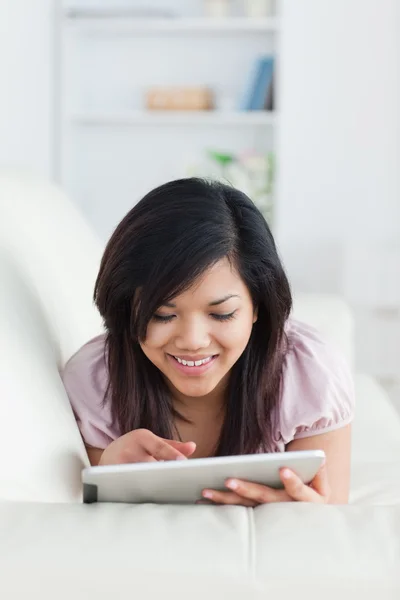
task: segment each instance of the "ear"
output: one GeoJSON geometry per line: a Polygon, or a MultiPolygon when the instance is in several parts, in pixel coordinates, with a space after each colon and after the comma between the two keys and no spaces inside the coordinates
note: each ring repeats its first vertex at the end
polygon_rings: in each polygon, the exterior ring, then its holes
{"type": "Polygon", "coordinates": [[[254,308],[253,317],[253,325],[258,319],[258,307],[256,307],[254,308]]]}

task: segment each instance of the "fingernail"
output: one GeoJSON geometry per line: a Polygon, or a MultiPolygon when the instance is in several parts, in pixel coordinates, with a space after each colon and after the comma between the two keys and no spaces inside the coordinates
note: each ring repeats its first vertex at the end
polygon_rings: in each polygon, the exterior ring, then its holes
{"type": "Polygon", "coordinates": [[[203,491],[202,495],[204,498],[211,499],[213,496],[212,492],[207,490],[203,491]]]}
{"type": "Polygon", "coordinates": [[[182,455],[178,455],[176,458],[176,460],[187,460],[187,458],[186,457],[182,455]]]}
{"type": "Polygon", "coordinates": [[[292,476],[292,474],[290,470],[288,469],[283,469],[283,471],[281,473],[283,478],[286,479],[290,479],[292,476]]]}
{"type": "Polygon", "coordinates": [[[238,484],[237,481],[233,480],[228,480],[228,483],[227,481],[226,485],[229,489],[236,490],[238,488],[238,484]]]}

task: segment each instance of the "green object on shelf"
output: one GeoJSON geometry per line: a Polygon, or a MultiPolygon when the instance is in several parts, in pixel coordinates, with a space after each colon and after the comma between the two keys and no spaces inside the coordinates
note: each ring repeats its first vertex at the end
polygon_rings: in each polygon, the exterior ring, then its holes
{"type": "Polygon", "coordinates": [[[276,169],[276,157],[274,152],[268,151],[264,153],[255,151],[246,153],[236,153],[208,148],[206,152],[207,162],[194,168],[190,175],[198,175],[220,180],[233,186],[247,194],[259,209],[271,227],[273,223],[274,211],[274,193],[276,169]]]}
{"type": "Polygon", "coordinates": [[[210,157],[218,163],[223,168],[224,168],[229,165],[236,160],[235,156],[232,154],[224,153],[210,150],[209,153],[208,151],[210,157]]]}

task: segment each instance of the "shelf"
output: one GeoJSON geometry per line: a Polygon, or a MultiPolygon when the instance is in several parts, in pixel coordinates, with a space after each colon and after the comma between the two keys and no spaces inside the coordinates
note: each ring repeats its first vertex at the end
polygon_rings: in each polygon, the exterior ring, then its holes
{"type": "Polygon", "coordinates": [[[275,112],[265,111],[238,112],[218,111],[201,111],[197,112],[185,111],[131,111],[123,113],[90,113],[90,112],[72,115],[71,120],[77,124],[87,126],[122,126],[183,125],[244,126],[271,126],[275,125],[277,118],[275,112]]]}
{"type": "Polygon", "coordinates": [[[144,34],[171,33],[230,33],[275,32],[278,28],[278,21],[275,17],[258,19],[244,18],[226,18],[222,19],[212,18],[180,18],[176,17],[166,18],[140,18],[129,16],[98,16],[94,13],[91,17],[89,13],[83,13],[75,12],[66,14],[66,18],[72,27],[85,30],[144,34]]]}

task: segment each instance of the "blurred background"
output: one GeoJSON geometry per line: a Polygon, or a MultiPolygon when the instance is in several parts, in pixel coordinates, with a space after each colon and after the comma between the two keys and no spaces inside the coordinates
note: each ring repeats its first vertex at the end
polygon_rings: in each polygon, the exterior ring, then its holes
{"type": "Polygon", "coordinates": [[[355,311],[356,367],[380,379],[400,411],[400,198],[399,194],[400,140],[400,2],[392,0],[0,0],[0,168],[30,170],[61,185],[86,216],[104,243],[119,220],[150,188],[169,179],[197,174],[226,179],[252,196],[271,225],[295,291],[333,293],[343,296],[355,311]]]}

